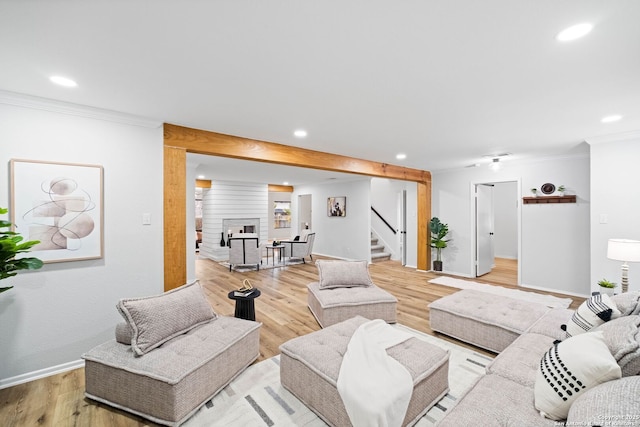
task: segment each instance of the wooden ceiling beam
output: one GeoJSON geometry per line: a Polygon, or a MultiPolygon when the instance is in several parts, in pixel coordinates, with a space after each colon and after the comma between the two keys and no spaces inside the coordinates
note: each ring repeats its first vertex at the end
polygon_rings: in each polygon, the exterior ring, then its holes
{"type": "Polygon", "coordinates": [[[164,137],[165,145],[184,148],[187,152],[271,163],[338,172],[348,173],[417,182],[431,182],[431,172],[334,154],[274,143],[190,128],[169,124],[164,124],[164,137]]]}

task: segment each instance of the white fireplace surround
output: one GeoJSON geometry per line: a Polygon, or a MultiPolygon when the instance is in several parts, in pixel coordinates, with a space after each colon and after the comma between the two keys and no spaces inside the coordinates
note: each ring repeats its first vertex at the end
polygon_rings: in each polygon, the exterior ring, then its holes
{"type": "Polygon", "coordinates": [[[225,234],[225,241],[228,237],[228,233],[230,229],[235,237],[242,230],[244,233],[244,226],[251,226],[255,229],[253,232],[260,236],[260,218],[235,218],[231,219],[222,219],[222,229],[225,234]]]}

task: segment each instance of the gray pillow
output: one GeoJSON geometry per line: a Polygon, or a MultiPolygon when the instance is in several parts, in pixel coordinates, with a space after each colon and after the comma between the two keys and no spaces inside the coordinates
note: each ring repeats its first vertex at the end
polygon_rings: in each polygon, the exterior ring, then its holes
{"type": "Polygon", "coordinates": [[[589,390],[581,396],[572,404],[567,417],[567,425],[578,426],[637,426],[640,422],[638,411],[638,397],[640,393],[640,377],[633,376],[603,383],[589,390]]]}
{"type": "Polygon", "coordinates": [[[640,375],[640,316],[636,315],[628,315],[607,322],[593,329],[593,331],[602,331],[605,339],[607,346],[621,368],[623,378],[624,376],[640,375]]]}
{"type": "Polygon", "coordinates": [[[634,314],[635,315],[640,315],[640,291],[635,292],[630,292],[618,294],[611,297],[611,299],[616,305],[616,306],[623,316],[634,314]]]}
{"type": "Polygon", "coordinates": [[[216,315],[209,303],[199,283],[195,281],[160,295],[140,298],[124,299],[120,300],[117,307],[132,331],[131,345],[136,355],[141,356],[176,336],[187,332],[195,327],[215,319],[216,315]]]}
{"type": "Polygon", "coordinates": [[[327,289],[343,287],[372,286],[373,284],[369,275],[367,261],[345,261],[323,260],[317,260],[316,264],[318,268],[319,276],[319,289],[327,289]]]}

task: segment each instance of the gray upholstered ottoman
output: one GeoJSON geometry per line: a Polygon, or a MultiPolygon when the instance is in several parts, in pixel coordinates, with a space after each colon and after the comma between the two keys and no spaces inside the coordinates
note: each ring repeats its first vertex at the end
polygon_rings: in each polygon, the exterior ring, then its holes
{"type": "Polygon", "coordinates": [[[429,304],[431,329],[483,348],[499,353],[508,346],[546,313],[550,310],[547,306],[539,304],[473,290],[463,290],[439,299],[429,304]]]}
{"type": "Polygon", "coordinates": [[[376,319],[382,319],[389,323],[395,323],[397,300],[393,295],[374,285],[351,287],[341,287],[329,289],[320,289],[318,281],[308,284],[308,307],[322,328],[332,325],[359,315],[371,320],[376,319]]]}
{"type": "MultiPolygon", "coordinates": [[[[337,380],[343,357],[351,337],[357,328],[368,320],[359,315],[350,319],[318,331],[291,340],[281,345],[280,377],[282,385],[330,425],[343,427],[351,425],[348,415],[337,389],[337,380]]],[[[412,376],[414,388],[403,425],[412,425],[449,391],[448,379],[449,352],[415,338],[410,339],[388,349],[387,353],[405,366],[412,376]]]]}

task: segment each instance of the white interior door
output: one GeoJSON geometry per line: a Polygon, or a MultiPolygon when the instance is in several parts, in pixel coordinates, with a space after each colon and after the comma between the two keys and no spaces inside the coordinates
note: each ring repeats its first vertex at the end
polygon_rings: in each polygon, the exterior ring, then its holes
{"type": "Polygon", "coordinates": [[[398,246],[401,258],[401,263],[403,266],[406,265],[406,259],[407,255],[406,248],[406,190],[403,190],[398,193],[398,200],[397,204],[398,208],[398,216],[397,220],[398,226],[398,230],[396,230],[396,234],[398,241],[398,246]]]}
{"type": "Polygon", "coordinates": [[[489,184],[478,184],[476,187],[476,277],[481,276],[490,272],[495,262],[493,232],[494,234],[493,201],[493,185],[489,184]]]}

